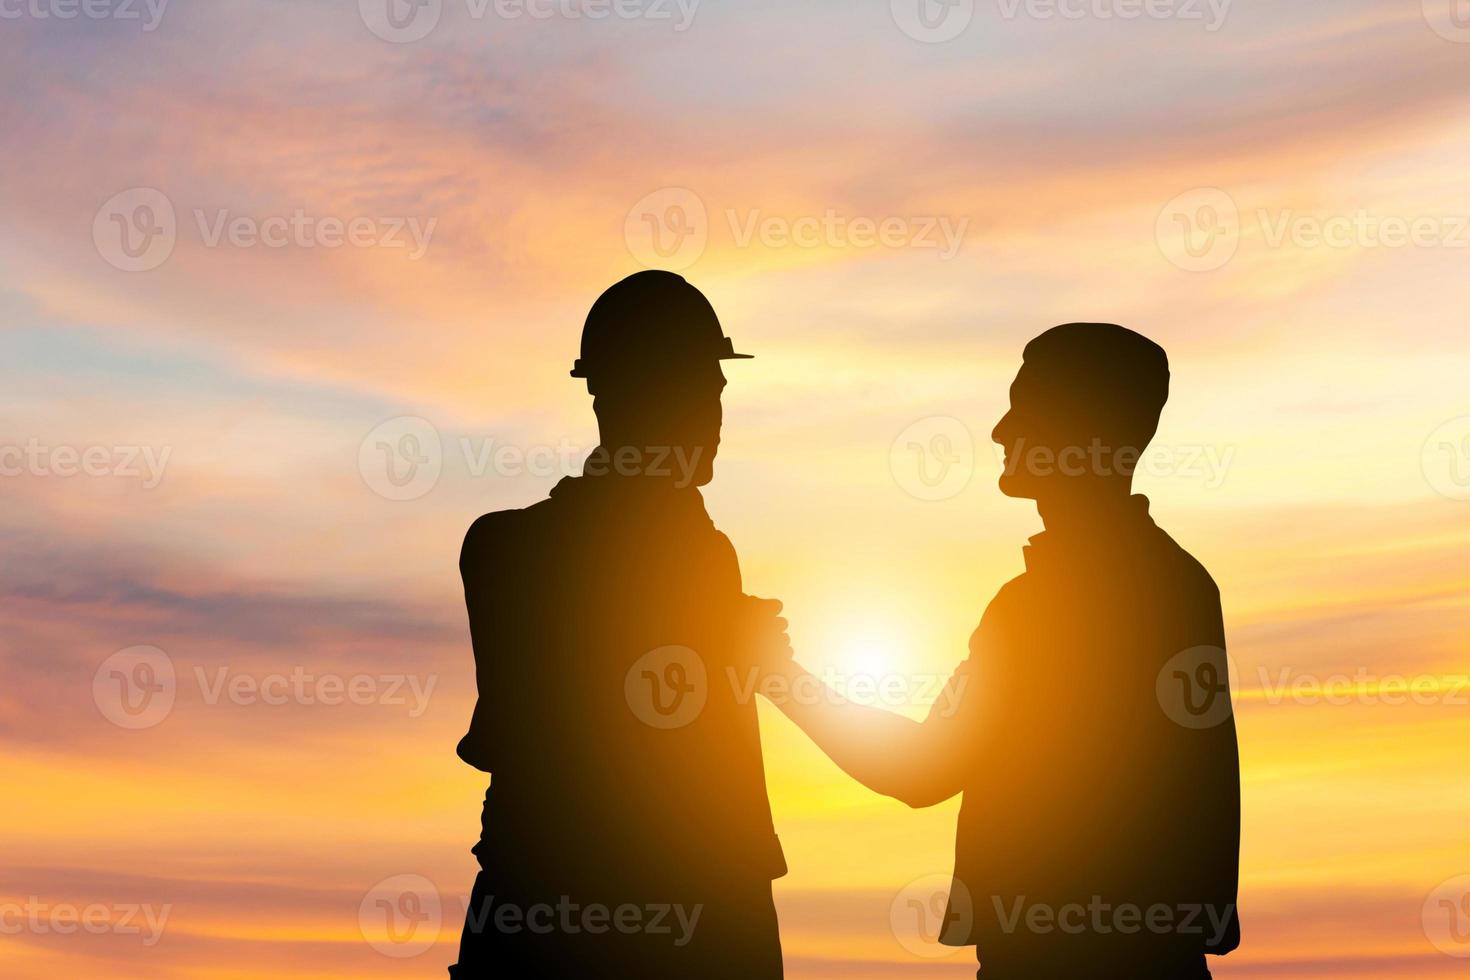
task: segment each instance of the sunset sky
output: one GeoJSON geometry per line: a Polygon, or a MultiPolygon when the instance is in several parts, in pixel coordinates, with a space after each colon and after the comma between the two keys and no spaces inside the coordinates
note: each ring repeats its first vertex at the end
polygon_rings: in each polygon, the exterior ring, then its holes
{"type": "MultiPolygon", "coordinates": [[[[586,385],[568,377],[585,311],[605,286],[643,267],[674,267],[707,293],[746,360],[726,364],[725,429],[707,507],[738,549],[748,592],[783,598],[799,658],[836,678],[901,677],[906,711],[920,716],[1039,522],[1033,507],[999,494],[991,433],[1026,341],[1053,323],[1092,319],[1130,325],[1169,350],[1174,382],[1150,466],[1137,480],[1157,519],[1219,582],[1236,671],[1244,798],[1240,950],[1214,965],[1223,979],[1464,976],[1470,951],[1470,330],[1470,23],[1453,0],[1158,0],[1143,17],[1129,0],[984,0],[916,10],[917,0],[626,0],[605,18],[595,0],[432,0],[385,20],[383,0],[90,0],[0,0],[0,458],[4,683],[0,685],[0,975],[10,978],[438,977],[454,956],[485,780],[453,755],[473,703],[473,671],[456,562],[462,532],[479,513],[536,502],[596,439],[586,385]],[[382,907],[414,893],[428,918],[413,940],[384,936],[382,907]],[[383,451],[421,456],[417,482],[395,484],[383,451]],[[119,702],[119,680],[150,685],[160,702],[119,702]]],[[[957,802],[917,812],[852,784],[768,704],[760,709],[775,820],[791,869],[776,891],[790,978],[973,977],[973,953],[917,945],[902,902],[950,872],[957,802]]]]}

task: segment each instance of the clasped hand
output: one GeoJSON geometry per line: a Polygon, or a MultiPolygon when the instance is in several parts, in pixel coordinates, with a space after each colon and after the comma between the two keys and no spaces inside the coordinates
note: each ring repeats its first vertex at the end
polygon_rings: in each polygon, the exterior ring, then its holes
{"type": "Polygon", "coordinates": [[[738,618],[739,642],[735,660],[737,667],[747,673],[755,689],[765,691],[770,678],[782,674],[791,664],[794,654],[788,631],[788,620],[780,615],[783,608],[782,601],[746,595],[743,599],[738,618]]]}

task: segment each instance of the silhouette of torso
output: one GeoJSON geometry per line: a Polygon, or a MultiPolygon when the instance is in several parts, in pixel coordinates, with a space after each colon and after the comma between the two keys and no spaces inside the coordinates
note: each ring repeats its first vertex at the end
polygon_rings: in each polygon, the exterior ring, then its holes
{"type": "Polygon", "coordinates": [[[957,830],[955,886],[947,921],[946,942],[976,944],[985,980],[1058,977],[1205,978],[1204,952],[1227,952],[1239,943],[1235,913],[1239,828],[1239,761],[1227,691],[1170,690],[1177,673],[1187,684],[1197,672],[1223,683],[1224,639],[1218,592],[1206,571],[1148,518],[1146,498],[1133,497],[1114,522],[1063,538],[1051,531],[1037,536],[1026,550],[1027,572],[1001,589],[971,640],[971,656],[957,676],[969,678],[953,723],[973,758],[957,830]],[[1225,697],[1217,708],[1201,699],[1225,697]]]}
{"type": "Polygon", "coordinates": [[[735,619],[743,599],[737,557],[727,538],[712,526],[697,489],[674,489],[647,479],[606,476],[563,479],[548,500],[524,510],[485,515],[466,537],[461,563],[475,651],[479,700],[459,753],[468,763],[493,774],[477,854],[483,869],[476,896],[528,906],[567,899],[581,905],[701,905],[692,940],[675,947],[677,933],[557,931],[541,936],[488,929],[479,937],[467,926],[458,977],[477,964],[494,964],[498,975],[614,975],[628,969],[641,976],[780,976],[780,956],[769,882],[786,871],[768,807],[754,700],[737,698],[726,668],[735,663],[735,619]]]}

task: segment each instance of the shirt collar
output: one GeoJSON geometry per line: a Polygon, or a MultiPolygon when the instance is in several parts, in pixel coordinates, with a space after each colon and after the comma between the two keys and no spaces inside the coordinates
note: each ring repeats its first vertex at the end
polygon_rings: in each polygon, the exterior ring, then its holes
{"type": "Polygon", "coordinates": [[[552,489],[550,496],[556,499],[594,507],[604,507],[617,512],[616,519],[623,520],[633,517],[699,528],[713,528],[713,523],[707,512],[701,492],[695,487],[677,487],[665,480],[607,474],[563,477],[552,489]]]}
{"type": "Polygon", "coordinates": [[[1146,496],[1140,494],[1128,497],[1120,508],[1106,519],[1080,529],[1074,528],[1064,532],[1047,530],[1029,538],[1029,544],[1023,547],[1023,556],[1028,571],[1032,572],[1076,560],[1086,560],[1127,548],[1147,531],[1157,527],[1149,514],[1150,502],[1146,496]]]}

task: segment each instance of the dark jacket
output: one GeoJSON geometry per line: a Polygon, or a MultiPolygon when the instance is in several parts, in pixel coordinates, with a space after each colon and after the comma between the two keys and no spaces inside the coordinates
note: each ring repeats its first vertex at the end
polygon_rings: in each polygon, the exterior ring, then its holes
{"type": "Polygon", "coordinates": [[[971,656],[956,677],[969,677],[954,734],[973,754],[957,831],[955,889],[945,942],[976,945],[986,977],[1067,975],[1075,967],[1092,976],[1202,976],[1204,953],[1226,954],[1240,943],[1236,904],[1240,823],[1239,761],[1229,693],[1219,592],[1207,571],[1149,519],[1146,498],[1135,497],[1119,522],[1061,539],[1053,531],[1036,537],[1026,552],[1027,571],[996,595],[971,641],[971,656]],[[1136,929],[1131,906],[1146,918],[1136,929]]]}
{"type": "MultiPolygon", "coordinates": [[[[553,902],[567,895],[582,903],[699,903],[707,906],[700,928],[710,936],[722,927],[710,916],[735,915],[745,896],[762,896],[768,912],[771,879],[786,871],[768,803],[754,698],[738,698],[728,670],[739,663],[736,618],[743,597],[737,557],[728,539],[712,525],[697,489],[669,489],[651,480],[607,476],[564,479],[541,504],[480,517],[468,532],[460,558],[477,670],[478,704],[458,752],[466,762],[493,775],[477,850],[485,886],[503,901],[553,902]]],[[[607,950],[621,941],[613,935],[593,944],[607,950]]],[[[776,943],[774,916],[769,917],[769,943],[776,943]]]]}

